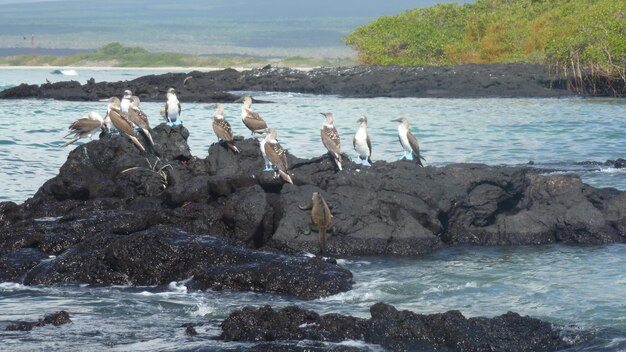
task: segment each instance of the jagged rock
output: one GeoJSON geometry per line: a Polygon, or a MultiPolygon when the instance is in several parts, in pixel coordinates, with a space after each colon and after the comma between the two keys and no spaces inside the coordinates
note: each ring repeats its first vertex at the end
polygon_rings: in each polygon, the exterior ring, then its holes
{"type": "Polygon", "coordinates": [[[311,227],[310,211],[300,209],[310,203],[312,192],[320,192],[328,202],[334,217],[327,238],[327,255],[389,254],[418,255],[447,245],[466,244],[491,245],[523,245],[559,242],[595,244],[626,241],[626,193],[611,188],[597,189],[584,184],[574,175],[541,175],[534,168],[457,164],[440,167],[419,167],[409,161],[377,162],[369,168],[345,160],[343,171],[337,172],[326,156],[304,160],[288,154],[292,184],[287,184],[262,169],[263,163],[257,139],[237,140],[238,155],[220,144],[211,145],[207,158],[200,159],[191,155],[186,142],[189,133],[183,126],[169,127],[162,124],[154,128],[155,150],[160,156],[139,151],[126,137],[110,136],[78,146],[69,155],[58,175],[44,184],[33,198],[20,205],[10,202],[0,203],[0,267],[10,268],[3,278],[20,282],[52,284],[61,282],[161,284],[194,276],[193,287],[271,292],[310,298],[341,292],[350,288],[350,275],[332,264],[267,254],[259,254],[253,249],[280,250],[287,253],[318,252],[318,239],[311,227]],[[212,253],[217,261],[209,263],[202,253],[212,253]],[[141,256],[133,256],[123,248],[134,248],[141,256]],[[198,259],[192,265],[186,254],[198,259]],[[43,263],[50,254],[58,257],[43,263]],[[218,255],[223,249],[233,255],[218,255]],[[303,267],[299,270],[289,269],[292,265],[303,267]],[[229,239],[226,243],[211,236],[229,239]],[[82,272],[81,266],[92,268],[82,272]]]}
{"type": "Polygon", "coordinates": [[[192,278],[186,285],[191,289],[221,289],[275,293],[310,299],[346,291],[351,288],[351,275],[348,271],[315,258],[289,257],[268,252],[247,250],[238,245],[210,236],[197,236],[178,230],[156,225],[148,230],[124,234],[99,234],[91,236],[72,246],[61,255],[31,269],[25,276],[24,284],[30,285],[66,283],[156,285],[192,278]]]}
{"type": "Polygon", "coordinates": [[[510,312],[493,318],[465,318],[458,310],[439,314],[422,315],[407,311],[398,311],[392,306],[381,303],[370,306],[371,318],[365,319],[335,314],[322,315],[294,306],[275,310],[269,306],[258,308],[247,307],[233,312],[222,323],[222,333],[220,338],[226,341],[260,341],[305,340],[338,342],[348,340],[360,340],[369,343],[378,344],[395,351],[441,350],[448,351],[555,351],[569,346],[560,336],[559,328],[549,323],[510,312]]]}
{"type": "Polygon", "coordinates": [[[7,326],[5,329],[7,331],[13,331],[17,330],[22,331],[30,331],[34,327],[40,327],[51,324],[57,326],[73,322],[70,319],[69,313],[65,311],[60,311],[45,316],[44,319],[40,319],[35,322],[21,322],[7,326]]]}

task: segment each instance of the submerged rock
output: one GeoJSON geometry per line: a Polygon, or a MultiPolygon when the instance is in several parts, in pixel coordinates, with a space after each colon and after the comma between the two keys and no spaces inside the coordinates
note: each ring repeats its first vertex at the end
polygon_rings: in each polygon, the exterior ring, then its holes
{"type": "Polygon", "coordinates": [[[44,319],[40,319],[35,322],[26,322],[24,321],[9,325],[4,329],[7,331],[30,331],[34,327],[40,327],[51,324],[55,326],[66,324],[72,322],[68,312],[62,310],[45,316],[44,319]]]}
{"type": "Polygon", "coordinates": [[[5,269],[0,279],[35,284],[80,282],[98,284],[164,285],[193,277],[188,287],[200,289],[226,289],[276,293],[306,298],[330,295],[351,289],[351,275],[344,269],[325,261],[283,255],[319,251],[317,235],[312,231],[310,211],[301,210],[301,206],[310,203],[312,192],[320,192],[329,204],[333,215],[332,226],[327,235],[327,253],[331,255],[374,255],[387,254],[416,255],[431,252],[443,246],[461,244],[496,245],[523,245],[559,242],[595,244],[626,241],[626,193],[611,188],[597,189],[584,184],[576,175],[541,175],[533,168],[461,164],[422,168],[409,161],[375,162],[372,167],[364,167],[345,160],[343,171],[337,172],[327,156],[305,160],[289,155],[290,171],[294,184],[287,184],[262,171],[263,163],[257,140],[235,141],[241,153],[235,154],[220,143],[211,146],[205,159],[191,156],[186,141],[189,133],[183,126],[169,127],[162,124],[154,128],[157,156],[139,151],[127,138],[112,136],[80,145],[70,152],[58,175],[45,183],[33,197],[21,205],[9,202],[0,203],[0,267],[5,269]]]}
{"type": "Polygon", "coordinates": [[[275,310],[269,306],[258,308],[247,307],[232,313],[221,323],[222,331],[220,338],[226,341],[263,341],[306,340],[336,342],[351,340],[357,340],[380,345],[394,351],[553,351],[570,346],[560,337],[560,329],[552,324],[529,317],[510,312],[493,318],[466,318],[458,311],[449,311],[445,313],[425,315],[406,311],[399,311],[387,304],[378,303],[370,307],[371,319],[366,319],[334,314],[321,315],[295,306],[275,310]]]}

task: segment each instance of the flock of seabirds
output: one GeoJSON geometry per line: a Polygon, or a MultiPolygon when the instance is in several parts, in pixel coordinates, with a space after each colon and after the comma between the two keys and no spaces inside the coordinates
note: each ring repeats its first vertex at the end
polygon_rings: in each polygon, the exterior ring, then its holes
{"type": "MultiPolygon", "coordinates": [[[[104,118],[96,112],[90,112],[73,122],[69,127],[70,133],[64,137],[74,136],[62,146],[70,145],[83,138],[89,138],[100,128],[100,138],[113,132],[113,126],[121,135],[127,137],[143,152],[148,152],[139,139],[142,134],[150,150],[154,151],[154,142],[151,135],[151,130],[147,115],[140,108],[140,99],[129,90],[125,90],[122,99],[112,97],[108,99],[107,113],[104,118]]],[[[251,109],[252,101],[251,96],[244,96],[241,111],[241,118],[244,125],[250,130],[253,137],[260,139],[260,150],[265,162],[265,171],[275,171],[274,177],[280,177],[285,182],[294,184],[288,172],[287,153],[278,141],[276,129],[268,127],[266,121],[257,113],[251,109]]],[[[311,209],[311,219],[317,233],[321,253],[325,253],[326,243],[326,232],[330,225],[332,217],[329,206],[319,192],[313,192],[311,204],[306,207],[299,206],[303,210],[311,209]]],[[[322,113],[325,118],[321,130],[321,140],[338,170],[342,170],[342,157],[339,133],[334,125],[334,118],[332,112],[322,113]]],[[[408,118],[403,117],[392,121],[398,122],[398,137],[404,153],[401,159],[415,160],[418,166],[423,166],[418,141],[409,130],[408,118]]],[[[220,103],[216,103],[213,115],[213,128],[219,143],[223,143],[235,153],[239,153],[230,124],[224,117],[224,106],[220,103]]],[[[362,164],[371,166],[371,143],[367,130],[367,117],[358,118],[359,127],[353,138],[353,146],[362,164]]],[[[160,112],[169,126],[181,125],[181,106],[174,88],[169,88],[166,95],[167,100],[160,112]]]]}
{"type": "MultiPolygon", "coordinates": [[[[155,145],[150,133],[151,130],[147,115],[140,109],[140,99],[129,90],[125,90],[121,100],[117,97],[111,97],[108,101],[107,113],[104,118],[96,112],[91,112],[73,122],[69,127],[70,133],[64,137],[74,136],[62,146],[67,146],[83,138],[91,138],[92,134],[98,129],[102,130],[101,136],[111,133],[113,127],[122,135],[126,136],[142,151],[146,153],[146,149],[139,139],[141,133],[151,148],[155,145]]],[[[241,118],[244,125],[250,130],[252,135],[260,139],[260,149],[265,162],[265,171],[275,171],[285,182],[293,183],[288,173],[287,156],[286,151],[278,142],[276,129],[268,127],[266,121],[256,112],[251,109],[252,101],[251,96],[244,96],[241,111],[241,118]]],[[[334,125],[334,118],[332,112],[322,113],[325,119],[321,129],[321,140],[338,170],[342,170],[342,159],[340,138],[337,130],[334,125]]],[[[407,117],[403,117],[392,121],[399,122],[398,129],[398,137],[404,153],[401,159],[415,160],[419,166],[423,166],[418,141],[410,131],[407,117]]],[[[221,103],[216,103],[215,108],[212,127],[220,143],[225,143],[234,153],[240,153],[235,144],[234,137],[230,123],[223,117],[224,108],[221,103]]],[[[371,143],[367,130],[367,117],[358,118],[359,127],[353,138],[353,146],[362,164],[371,165],[371,143]]],[[[166,95],[167,100],[160,112],[169,126],[180,125],[181,105],[178,99],[174,88],[169,88],[166,95]]]]}

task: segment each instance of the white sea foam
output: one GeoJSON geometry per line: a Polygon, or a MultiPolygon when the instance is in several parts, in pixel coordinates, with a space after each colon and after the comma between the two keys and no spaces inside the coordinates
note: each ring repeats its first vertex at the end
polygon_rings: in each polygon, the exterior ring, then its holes
{"type": "Polygon", "coordinates": [[[378,345],[369,344],[363,341],[359,340],[346,340],[335,344],[336,345],[341,346],[345,346],[354,347],[358,349],[362,349],[367,348],[367,350],[376,352],[381,351],[385,351],[387,350],[378,345]]]}
{"type": "Polygon", "coordinates": [[[47,217],[35,218],[34,221],[39,222],[49,222],[56,221],[62,218],[63,217],[59,216],[57,217],[47,217]]]}
{"type": "Polygon", "coordinates": [[[205,303],[200,303],[195,306],[197,308],[194,310],[189,310],[189,314],[192,316],[202,317],[213,314],[217,311],[215,307],[205,303]]]}
{"type": "Polygon", "coordinates": [[[616,173],[626,173],[626,168],[619,168],[609,167],[607,168],[602,168],[599,170],[598,170],[594,172],[603,173],[613,174],[616,173]]]}
{"type": "Polygon", "coordinates": [[[423,291],[423,294],[438,293],[445,292],[449,292],[462,290],[468,288],[478,288],[478,284],[474,281],[473,281],[460,285],[456,285],[438,284],[427,289],[423,291]]]}
{"type": "Polygon", "coordinates": [[[2,282],[4,283],[0,283],[0,291],[4,292],[8,292],[26,290],[32,290],[33,288],[34,287],[24,285],[19,283],[9,282],[2,282]]]}
{"type": "Polygon", "coordinates": [[[613,348],[623,346],[621,345],[626,344],[626,338],[621,338],[621,337],[619,338],[614,338],[608,343],[606,347],[609,348],[613,348]]]}
{"type": "Polygon", "coordinates": [[[69,70],[60,70],[60,71],[62,75],[71,76],[78,76],[78,72],[77,71],[72,69],[67,69],[69,70]]]}
{"type": "Polygon", "coordinates": [[[346,265],[370,265],[371,263],[372,262],[361,260],[357,261],[353,261],[348,259],[336,259],[337,263],[337,264],[345,266],[346,265]]]}
{"type": "Polygon", "coordinates": [[[178,281],[174,281],[169,284],[168,287],[169,290],[178,293],[187,293],[188,291],[187,287],[185,285],[192,279],[186,279],[188,280],[178,281]]]}

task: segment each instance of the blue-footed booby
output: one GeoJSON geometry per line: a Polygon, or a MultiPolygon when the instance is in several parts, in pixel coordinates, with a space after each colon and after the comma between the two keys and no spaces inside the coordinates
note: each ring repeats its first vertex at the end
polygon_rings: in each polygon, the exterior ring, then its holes
{"type": "Polygon", "coordinates": [[[111,133],[111,130],[113,126],[110,118],[108,109],[107,108],[107,113],[103,119],[103,123],[101,127],[101,132],[99,136],[101,138],[111,133]]]}
{"type": "Polygon", "coordinates": [[[133,95],[133,99],[128,109],[127,117],[136,127],[140,131],[144,134],[150,143],[151,146],[154,146],[154,142],[151,136],[149,123],[147,115],[139,108],[139,98],[133,95]]]}
{"type": "Polygon", "coordinates": [[[367,162],[371,167],[371,151],[372,151],[370,138],[367,132],[367,116],[363,116],[356,121],[359,123],[359,127],[353,139],[353,146],[358,155],[360,160],[364,163],[367,162]]]}
{"type": "Polygon", "coordinates": [[[119,107],[120,100],[116,97],[110,98],[109,103],[107,115],[110,119],[113,124],[120,133],[125,135],[130,138],[133,143],[140,149],[145,152],[145,148],[143,146],[139,141],[137,137],[138,136],[137,132],[134,128],[132,123],[121,111],[119,107]]]}
{"type": "Polygon", "coordinates": [[[105,116],[103,120],[103,132],[101,133],[101,137],[115,131],[114,127],[115,127],[112,123],[110,116],[111,108],[115,108],[121,111],[121,102],[119,98],[115,97],[112,97],[107,100],[109,102],[107,106],[107,111],[105,116]]]}
{"type": "Polygon", "coordinates": [[[174,88],[169,88],[167,92],[167,100],[165,104],[164,111],[164,116],[166,121],[169,126],[172,126],[182,124],[182,122],[179,118],[181,113],[181,106],[179,101],[176,95],[176,92],[174,88]]]}
{"type": "Polygon", "coordinates": [[[249,96],[245,96],[243,99],[243,103],[242,107],[241,114],[242,121],[246,127],[250,130],[252,135],[265,131],[267,128],[267,124],[259,114],[251,110],[252,98],[249,96]]]}
{"type": "Polygon", "coordinates": [[[340,138],[338,133],[334,125],[334,118],[331,112],[325,113],[320,113],[326,118],[321,129],[321,137],[323,145],[326,147],[331,158],[335,163],[338,169],[338,170],[342,170],[341,160],[342,162],[341,151],[340,138]]]}
{"type": "Polygon", "coordinates": [[[265,150],[266,139],[265,138],[268,134],[267,132],[256,137],[259,139],[259,144],[261,153],[264,160],[264,167],[263,171],[274,171],[274,169],[272,166],[272,164],[268,158],[267,154],[265,150]]]}
{"type": "Polygon", "coordinates": [[[140,98],[138,96],[134,95],[131,98],[131,106],[139,107],[140,103],[140,98]]]}
{"type": "Polygon", "coordinates": [[[399,122],[398,129],[398,134],[399,140],[404,150],[404,153],[401,159],[414,160],[414,156],[418,165],[423,166],[421,160],[425,160],[420,154],[420,149],[419,144],[417,140],[409,130],[409,126],[408,119],[404,117],[391,121],[393,122],[399,122]]]}
{"type": "Polygon", "coordinates": [[[234,145],[233,139],[233,135],[231,127],[228,121],[225,120],[223,114],[224,108],[221,103],[215,103],[215,110],[213,116],[213,122],[212,126],[215,133],[218,139],[226,143],[228,147],[234,151],[235,153],[239,153],[239,149],[234,145]]]}
{"type": "Polygon", "coordinates": [[[120,104],[120,109],[123,114],[127,117],[128,117],[128,110],[133,100],[132,96],[132,92],[129,90],[125,90],[122,98],[120,104]]]}
{"type": "Polygon", "coordinates": [[[266,153],[268,159],[271,163],[277,167],[278,173],[283,180],[288,183],[293,184],[292,180],[288,173],[287,156],[286,152],[277,140],[277,134],[275,128],[270,128],[264,139],[264,149],[266,153]]]}
{"type": "Polygon", "coordinates": [[[72,139],[64,143],[63,147],[74,143],[82,138],[90,138],[95,130],[103,127],[103,119],[98,113],[94,112],[89,112],[89,113],[78,119],[72,123],[69,127],[70,132],[63,138],[66,138],[73,134],[72,139]]]}

